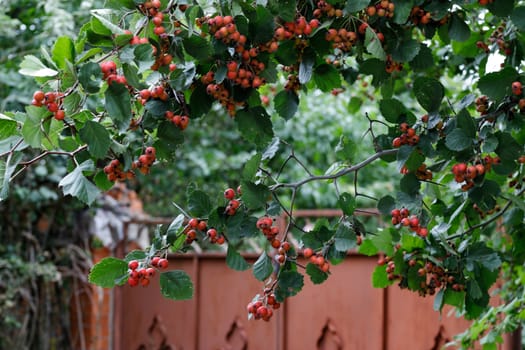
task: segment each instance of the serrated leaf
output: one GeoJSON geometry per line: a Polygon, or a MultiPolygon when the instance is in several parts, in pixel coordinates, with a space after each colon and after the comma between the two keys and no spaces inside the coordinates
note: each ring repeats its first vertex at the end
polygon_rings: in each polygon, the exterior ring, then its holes
{"type": "Polygon", "coordinates": [[[521,31],[525,31],[525,6],[519,6],[515,7],[511,15],[511,20],[514,25],[521,31]]]}
{"type": "Polygon", "coordinates": [[[394,98],[390,99],[381,99],[379,107],[381,112],[385,119],[389,122],[394,123],[398,123],[400,117],[406,113],[406,109],[404,105],[398,100],[394,98]]]}
{"type": "Polygon", "coordinates": [[[188,204],[188,210],[191,215],[195,217],[199,217],[203,218],[207,217],[212,210],[213,206],[211,201],[207,193],[203,191],[199,190],[195,190],[188,194],[189,195],[187,206],[188,204]]]}
{"type": "Polygon", "coordinates": [[[445,304],[455,306],[455,307],[460,309],[464,306],[465,296],[465,292],[461,292],[455,291],[449,288],[448,287],[445,291],[444,296],[444,302],[445,304]]]}
{"type": "Polygon", "coordinates": [[[479,79],[478,83],[478,87],[482,94],[486,95],[490,99],[494,100],[497,102],[502,100],[510,91],[511,84],[518,78],[518,74],[514,68],[506,67],[498,72],[486,74],[479,79]]]}
{"type": "Polygon", "coordinates": [[[462,109],[457,115],[456,119],[457,121],[457,127],[461,129],[465,132],[468,137],[473,138],[476,136],[477,128],[476,122],[474,120],[466,109],[462,109]]]}
{"type": "Polygon", "coordinates": [[[420,43],[414,39],[410,39],[406,40],[401,40],[392,52],[392,59],[398,62],[408,62],[413,60],[418,54],[421,47],[420,43]]]}
{"type": "Polygon", "coordinates": [[[386,266],[381,266],[379,265],[375,267],[375,268],[372,275],[372,286],[375,288],[385,288],[393,283],[393,282],[388,279],[388,275],[386,271],[386,266]]]}
{"type": "Polygon", "coordinates": [[[252,181],[256,175],[259,169],[259,166],[262,158],[262,154],[260,153],[256,153],[246,162],[243,168],[242,173],[242,178],[247,181],[252,181]]]}
{"type": "Polygon", "coordinates": [[[133,260],[141,260],[146,259],[147,255],[143,250],[134,250],[130,252],[125,256],[124,261],[128,262],[128,263],[133,260]]]}
{"type": "Polygon", "coordinates": [[[367,50],[373,57],[378,59],[382,61],[386,61],[386,54],[383,48],[382,44],[377,35],[371,27],[367,26],[365,34],[365,45],[367,50]]]}
{"type": "Polygon", "coordinates": [[[329,92],[333,89],[341,86],[341,78],[340,74],[337,70],[333,65],[326,64],[322,64],[315,67],[314,71],[314,75],[313,75],[315,83],[320,90],[324,92],[329,92]]]}
{"type": "Polygon", "coordinates": [[[434,299],[433,308],[436,311],[441,311],[444,304],[444,288],[441,288],[436,294],[434,299]]]}
{"type": "Polygon", "coordinates": [[[200,61],[204,61],[212,59],[212,48],[207,40],[197,35],[192,36],[184,39],[183,42],[184,47],[188,54],[200,61]]]}
{"type": "Polygon", "coordinates": [[[309,276],[313,284],[320,284],[325,281],[328,278],[329,274],[327,273],[322,271],[317,265],[310,263],[308,263],[306,267],[306,272],[309,276]]]}
{"type": "Polygon", "coordinates": [[[281,302],[288,297],[294,296],[301,291],[304,285],[304,276],[296,271],[292,271],[282,271],[279,275],[277,286],[275,289],[275,294],[277,302],[281,302]]]}
{"type": "Polygon", "coordinates": [[[290,119],[294,116],[297,111],[299,103],[299,98],[296,92],[286,90],[282,90],[275,96],[274,101],[274,105],[275,109],[280,116],[286,120],[290,119]]]}
{"type": "Polygon", "coordinates": [[[437,79],[423,77],[419,77],[415,79],[413,90],[417,100],[424,109],[430,113],[438,111],[442,100],[444,96],[444,87],[437,79]]]}
{"type": "Polygon", "coordinates": [[[175,300],[190,300],[193,296],[193,283],[191,279],[187,273],[183,271],[179,270],[164,272],[160,274],[160,290],[162,295],[167,298],[175,300]]]}
{"type": "Polygon", "coordinates": [[[272,274],[273,270],[273,266],[271,258],[269,257],[265,251],[263,251],[253,266],[253,274],[258,281],[263,281],[265,280],[272,274]]]}
{"type": "Polygon", "coordinates": [[[495,251],[488,247],[482,242],[478,242],[470,246],[467,253],[466,260],[467,268],[472,271],[474,264],[479,264],[483,266],[487,269],[491,271],[496,271],[501,265],[501,260],[499,256],[495,251]]]}
{"type": "Polygon", "coordinates": [[[134,53],[135,61],[138,67],[138,73],[140,74],[150,69],[152,65],[153,65],[155,61],[155,57],[153,53],[153,47],[149,44],[143,44],[137,45],[134,49],[134,53]]]}
{"type": "Polygon", "coordinates": [[[132,118],[131,107],[131,100],[129,92],[125,85],[114,82],[109,85],[105,93],[105,107],[109,116],[120,131],[124,131],[128,128],[132,118]]]}
{"type": "Polygon", "coordinates": [[[298,76],[300,84],[305,84],[310,81],[313,73],[313,68],[315,61],[316,54],[314,50],[310,48],[306,48],[303,53],[299,67],[299,71],[298,76]]]}
{"type": "Polygon", "coordinates": [[[83,175],[83,171],[92,171],[94,167],[92,160],[86,160],[75,168],[75,169],[63,178],[59,183],[59,187],[62,187],[63,193],[66,195],[74,196],[86,204],[91,205],[99,195],[100,191],[98,188],[83,175]]]}
{"type": "Polygon", "coordinates": [[[26,55],[20,65],[19,73],[23,75],[31,76],[36,77],[53,77],[57,75],[58,71],[50,68],[43,64],[38,58],[33,55],[26,55]]]}
{"type": "Polygon", "coordinates": [[[379,199],[377,206],[378,209],[382,215],[390,215],[392,210],[395,208],[395,200],[391,195],[387,195],[379,199]]]}
{"type": "Polygon", "coordinates": [[[334,241],[335,249],[341,252],[345,252],[356,247],[357,243],[357,238],[355,233],[350,226],[348,222],[344,221],[339,224],[334,236],[334,241]]]}
{"type": "Polygon", "coordinates": [[[338,203],[339,206],[345,215],[350,216],[352,215],[356,207],[356,204],[355,197],[350,194],[346,192],[344,192],[339,196],[338,203]]]}
{"type": "Polygon", "coordinates": [[[401,238],[401,244],[402,248],[408,252],[410,252],[416,249],[420,249],[425,247],[425,243],[423,239],[421,237],[412,235],[413,234],[404,233],[401,238]]]}
{"type": "Polygon", "coordinates": [[[228,267],[234,270],[238,271],[242,271],[246,270],[250,268],[250,266],[246,261],[241,255],[241,254],[234,249],[230,244],[228,247],[226,258],[226,263],[228,267]]]}
{"type": "Polygon", "coordinates": [[[235,119],[238,128],[244,138],[253,143],[259,148],[265,147],[273,138],[274,134],[271,120],[265,109],[261,107],[257,107],[246,110],[246,109],[237,112],[235,119]]]}
{"type": "Polygon", "coordinates": [[[124,34],[126,33],[124,29],[123,29],[111,22],[110,17],[111,19],[112,12],[111,10],[107,10],[103,9],[105,10],[91,10],[91,14],[108,30],[112,33],[115,34],[124,34]]]}
{"type": "Polygon", "coordinates": [[[466,149],[472,146],[472,139],[468,137],[466,133],[462,129],[456,128],[446,136],[445,144],[450,150],[455,151],[461,151],[466,149]]]}
{"type": "Polygon", "coordinates": [[[246,181],[241,181],[242,191],[242,199],[245,205],[250,209],[257,209],[265,206],[266,202],[269,200],[270,192],[267,186],[260,184],[256,184],[252,182],[246,181]]]}
{"type": "Polygon", "coordinates": [[[345,6],[345,10],[347,13],[351,13],[360,11],[364,9],[369,3],[369,1],[365,0],[347,0],[345,6]]]}
{"type": "Polygon", "coordinates": [[[4,200],[8,197],[9,191],[9,184],[12,176],[18,164],[23,157],[22,153],[18,152],[14,153],[9,153],[5,161],[0,159],[0,202],[4,200]]]}
{"type": "Polygon", "coordinates": [[[80,130],[79,133],[81,140],[85,142],[88,146],[88,150],[91,155],[96,158],[104,158],[109,150],[111,143],[111,139],[109,133],[106,128],[99,123],[92,121],[87,121],[80,130]]]}
{"type": "Polygon", "coordinates": [[[110,288],[114,287],[119,284],[122,284],[121,279],[128,274],[128,264],[126,261],[112,257],[106,257],[99,262],[93,266],[89,274],[88,280],[89,282],[104,288],[110,288]]]}
{"type": "Polygon", "coordinates": [[[448,33],[449,37],[453,40],[462,42],[468,40],[471,34],[470,29],[463,19],[461,19],[458,13],[453,13],[450,19],[450,23],[448,29],[448,33]]]}
{"type": "MultiPolygon", "coordinates": [[[[173,244],[178,236],[183,234],[182,233],[183,229],[184,231],[184,222],[185,218],[183,214],[179,214],[170,224],[166,232],[166,238],[167,244],[173,244]]],[[[175,251],[181,247],[174,247],[175,251]]]]}
{"type": "Polygon", "coordinates": [[[101,69],[99,64],[92,62],[88,62],[80,67],[78,78],[80,83],[85,91],[89,93],[95,93],[99,91],[102,80],[102,74],[101,69]]]}
{"type": "Polygon", "coordinates": [[[71,38],[67,36],[62,36],[57,38],[53,47],[52,52],[52,59],[56,64],[59,68],[63,70],[67,68],[67,62],[71,63],[75,63],[75,49],[74,44],[71,38]]]}

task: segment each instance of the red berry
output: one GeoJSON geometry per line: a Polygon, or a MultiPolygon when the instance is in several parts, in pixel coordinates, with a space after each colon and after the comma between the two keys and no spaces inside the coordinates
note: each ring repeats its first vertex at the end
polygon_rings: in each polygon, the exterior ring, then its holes
{"type": "Polygon", "coordinates": [[[57,120],[64,120],[65,116],[65,111],[63,110],[59,110],[54,113],[54,118],[57,120]]]}
{"type": "Polygon", "coordinates": [[[231,200],[235,198],[235,190],[233,188],[229,188],[224,191],[224,197],[229,200],[231,200]]]}
{"type": "Polygon", "coordinates": [[[139,279],[134,278],[130,277],[128,279],[128,285],[132,287],[134,287],[138,285],[139,283],[139,279]]]}
{"type": "Polygon", "coordinates": [[[517,81],[516,81],[512,83],[512,93],[515,95],[521,95],[522,93],[522,86],[521,82],[517,81]]]}
{"type": "Polygon", "coordinates": [[[141,285],[144,287],[148,286],[150,282],[151,281],[147,278],[144,278],[140,280],[141,285]]]}
{"type": "Polygon", "coordinates": [[[199,221],[197,218],[191,218],[188,222],[188,226],[192,228],[197,228],[199,221]]]}
{"type": "Polygon", "coordinates": [[[163,258],[159,259],[157,266],[161,269],[166,269],[168,266],[168,260],[166,259],[163,258]]]}
{"type": "Polygon", "coordinates": [[[150,267],[151,268],[147,268],[146,271],[146,275],[149,277],[153,277],[155,274],[155,269],[150,267]]]}
{"type": "Polygon", "coordinates": [[[34,92],[33,97],[34,100],[39,101],[43,101],[45,97],[45,96],[44,92],[39,90],[39,91],[34,92]]]}
{"type": "Polygon", "coordinates": [[[160,261],[160,257],[156,256],[152,258],[150,263],[151,263],[152,266],[158,266],[158,262],[160,261]]]}
{"type": "Polygon", "coordinates": [[[139,266],[139,262],[136,260],[131,260],[128,264],[128,268],[132,270],[136,270],[138,267],[139,266]]]}

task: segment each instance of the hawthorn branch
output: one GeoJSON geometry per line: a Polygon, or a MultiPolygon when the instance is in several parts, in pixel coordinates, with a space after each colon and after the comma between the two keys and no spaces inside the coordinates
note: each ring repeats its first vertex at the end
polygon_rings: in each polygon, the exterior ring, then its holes
{"type": "Polygon", "coordinates": [[[390,149],[384,150],[378,152],[366,159],[352,166],[346,168],[336,173],[332,174],[315,176],[311,176],[300,181],[289,183],[278,183],[270,187],[270,191],[274,191],[280,188],[286,188],[297,189],[302,186],[310,182],[317,181],[330,180],[334,180],[350,173],[355,172],[371,163],[379,158],[387,155],[391,155],[397,153],[398,149],[390,149]]]}

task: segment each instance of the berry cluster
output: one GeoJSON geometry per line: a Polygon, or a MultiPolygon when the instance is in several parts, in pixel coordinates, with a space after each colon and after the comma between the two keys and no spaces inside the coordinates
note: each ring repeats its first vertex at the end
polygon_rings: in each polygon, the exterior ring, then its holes
{"type": "Polygon", "coordinates": [[[104,80],[106,80],[108,84],[112,84],[114,82],[125,85],[127,85],[127,83],[126,78],[122,75],[117,74],[117,67],[115,62],[113,61],[104,61],[106,62],[101,62],[100,65],[103,75],[104,80]]]}
{"type": "Polygon", "coordinates": [[[276,301],[275,295],[269,290],[262,298],[258,297],[247,305],[247,310],[250,318],[257,320],[261,319],[265,321],[269,321],[273,314],[273,310],[280,309],[280,303],[276,301]]]}
{"type": "Polygon", "coordinates": [[[303,249],[303,255],[307,260],[308,258],[309,262],[315,265],[322,271],[326,273],[330,271],[330,265],[329,261],[325,259],[325,258],[322,254],[318,252],[314,252],[312,248],[307,248],[303,249]]]}
{"type": "Polygon", "coordinates": [[[344,28],[337,29],[331,28],[326,32],[325,38],[327,41],[332,42],[332,46],[334,49],[338,49],[343,52],[347,52],[351,50],[351,49],[358,39],[357,34],[353,31],[349,31],[344,28]]]}
{"type": "Polygon", "coordinates": [[[325,0],[321,0],[317,2],[317,8],[313,11],[313,15],[317,18],[321,18],[324,14],[328,17],[334,17],[339,18],[343,16],[343,12],[342,9],[337,9],[326,1],[325,0]]]}
{"type": "Polygon", "coordinates": [[[64,96],[64,94],[59,92],[49,92],[45,93],[39,90],[34,92],[33,96],[32,105],[38,107],[45,106],[49,111],[53,113],[55,120],[64,120],[65,116],[65,110],[61,109],[62,103],[62,99],[64,96]]]}
{"type": "MultiPolygon", "coordinates": [[[[479,215],[481,219],[484,219],[487,215],[491,215],[495,213],[495,212],[499,212],[501,209],[499,205],[495,205],[494,208],[492,208],[488,210],[485,211],[480,208],[475,202],[472,207],[479,215]]],[[[509,187],[513,187],[510,185],[509,183],[509,187]]]]}
{"type": "MultiPolygon", "coordinates": [[[[207,227],[207,222],[204,220],[200,220],[197,218],[190,218],[183,232],[186,236],[185,244],[191,244],[197,238],[197,234],[198,232],[205,233],[209,231],[207,227]]],[[[225,242],[223,240],[221,244],[225,242]]],[[[214,239],[217,240],[217,238],[214,239]]]]}
{"type": "Polygon", "coordinates": [[[420,226],[420,222],[418,217],[414,215],[410,216],[410,212],[407,208],[403,208],[399,209],[396,208],[391,211],[391,217],[392,215],[391,221],[393,225],[399,225],[409,227],[411,231],[415,232],[419,236],[424,238],[428,236],[428,229],[424,227],[420,226]]]}
{"type": "Polygon", "coordinates": [[[187,127],[189,123],[190,119],[188,115],[184,115],[174,114],[174,112],[170,111],[166,111],[165,113],[165,117],[181,130],[185,130],[187,127]]]}
{"type": "Polygon", "coordinates": [[[491,35],[488,39],[490,43],[496,43],[501,53],[505,55],[505,56],[509,56],[513,53],[509,44],[505,39],[505,31],[506,23],[502,22],[491,35]]]}
{"type": "Polygon", "coordinates": [[[297,37],[302,37],[311,35],[313,31],[320,25],[319,20],[315,19],[309,20],[308,22],[304,16],[300,16],[293,22],[287,22],[280,26],[276,28],[274,34],[274,38],[279,41],[288,40],[293,39],[297,37]]]}
{"type": "MultiPolygon", "coordinates": [[[[385,71],[390,74],[391,73],[395,71],[400,71],[404,68],[403,67],[402,63],[394,61],[391,55],[387,55],[387,57],[385,63],[385,71]]],[[[381,37],[380,34],[382,35],[381,33],[377,33],[378,37],[381,41],[381,37]]]]}
{"type": "Polygon", "coordinates": [[[137,168],[143,174],[148,174],[151,166],[154,162],[156,159],[156,151],[154,147],[151,146],[146,148],[144,153],[141,155],[139,157],[132,165],[133,168],[137,168]]]}
{"type": "Polygon", "coordinates": [[[118,159],[113,159],[109,164],[105,166],[103,170],[106,175],[108,180],[112,182],[119,181],[124,181],[128,179],[132,179],[135,175],[133,170],[124,171],[122,165],[118,159]]]}
{"type": "Polygon", "coordinates": [[[157,99],[162,101],[166,101],[169,99],[169,95],[164,87],[160,85],[154,87],[150,90],[151,89],[144,89],[139,91],[139,95],[141,104],[143,105],[149,100],[153,98],[153,99],[157,99]]]}
{"type": "Polygon", "coordinates": [[[395,274],[395,262],[389,257],[380,257],[378,260],[377,264],[381,266],[388,265],[386,266],[387,278],[391,281],[401,277],[401,276],[395,274]]]}
{"type": "Polygon", "coordinates": [[[237,194],[241,195],[241,189],[239,185],[236,192],[233,188],[229,188],[224,191],[224,198],[228,200],[229,201],[225,209],[225,214],[231,216],[235,215],[241,203],[240,200],[235,198],[237,194]]]}
{"type": "Polygon", "coordinates": [[[273,226],[274,222],[272,218],[267,216],[263,216],[258,219],[256,223],[256,227],[261,231],[273,247],[277,249],[281,246],[280,240],[276,238],[279,233],[279,229],[277,226],[273,226]]]}
{"type": "Polygon", "coordinates": [[[410,16],[410,19],[414,25],[418,25],[420,24],[425,25],[431,22],[432,20],[431,13],[426,11],[420,7],[416,6],[412,8],[410,16]]]}
{"type": "Polygon", "coordinates": [[[411,127],[409,127],[407,123],[401,123],[400,126],[400,131],[403,133],[398,137],[394,138],[392,145],[394,148],[398,148],[402,146],[407,144],[410,145],[414,145],[418,144],[419,140],[419,135],[417,135],[415,129],[411,127]]]}
{"type": "Polygon", "coordinates": [[[489,106],[489,102],[487,96],[483,95],[482,95],[475,100],[476,110],[477,111],[482,115],[484,115],[488,113],[489,106]]]}
{"type": "MultiPolygon", "coordinates": [[[[432,172],[428,169],[427,168],[426,164],[422,163],[416,170],[415,175],[419,180],[426,181],[432,180],[433,176],[432,172]]],[[[401,168],[400,173],[402,174],[406,174],[410,173],[410,171],[405,165],[401,168]]]]}
{"type": "Polygon", "coordinates": [[[371,17],[376,15],[380,17],[385,17],[392,18],[394,15],[394,11],[395,7],[394,3],[387,0],[381,0],[381,1],[375,4],[368,7],[367,7],[366,11],[367,15],[371,17]]]}
{"type": "Polygon", "coordinates": [[[138,5],[139,10],[145,15],[149,17],[155,17],[159,12],[159,10],[161,6],[161,1],[159,0],[153,0],[149,1],[149,0],[143,3],[138,5]]]}
{"type": "MultiPolygon", "coordinates": [[[[436,290],[446,287],[450,287],[455,291],[462,291],[466,288],[463,284],[457,283],[455,277],[441,267],[428,260],[424,265],[418,269],[417,274],[421,277],[425,277],[425,280],[420,282],[420,288],[418,292],[422,296],[435,294],[436,290]]],[[[409,266],[415,266],[419,263],[414,259],[409,260],[409,266]]]]}
{"type": "Polygon", "coordinates": [[[139,284],[145,287],[149,285],[151,279],[156,273],[156,269],[167,269],[169,263],[167,259],[156,256],[147,261],[141,262],[137,260],[131,260],[128,264],[128,271],[129,275],[128,280],[128,284],[132,287],[138,286],[139,284]]]}
{"type": "Polygon", "coordinates": [[[454,174],[454,178],[457,183],[464,183],[461,187],[462,191],[466,191],[474,186],[474,179],[478,176],[480,176],[490,169],[490,166],[494,161],[495,158],[489,156],[485,157],[486,165],[480,163],[473,165],[468,165],[465,163],[457,163],[452,166],[452,173],[454,174]],[[485,166],[488,165],[488,168],[485,166]]]}

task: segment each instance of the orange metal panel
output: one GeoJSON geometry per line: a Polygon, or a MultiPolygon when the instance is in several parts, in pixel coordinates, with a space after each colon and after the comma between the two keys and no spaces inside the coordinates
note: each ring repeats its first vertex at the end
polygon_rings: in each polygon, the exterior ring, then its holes
{"type": "Polygon", "coordinates": [[[198,287],[199,297],[199,336],[197,349],[218,349],[239,350],[243,349],[258,350],[275,349],[278,331],[278,314],[280,310],[277,310],[271,322],[248,320],[246,306],[256,294],[262,293],[262,284],[253,277],[251,270],[241,272],[232,270],[227,267],[224,259],[208,258],[202,257],[200,263],[201,269],[199,275],[198,287]]]}
{"type": "MultiPolygon", "coordinates": [[[[198,349],[195,345],[196,333],[196,308],[197,298],[187,301],[175,301],[164,298],[160,292],[159,279],[157,275],[146,288],[125,286],[121,287],[121,327],[120,346],[116,346],[116,349],[125,350],[148,349],[155,350],[164,349],[164,346],[171,346],[171,350],[188,349],[198,349]]],[[[196,279],[193,259],[170,259],[170,269],[178,269],[186,271],[192,279],[196,279]]]]}
{"type": "Polygon", "coordinates": [[[383,331],[383,290],[371,287],[371,277],[375,264],[375,259],[359,256],[349,256],[343,263],[331,267],[333,274],[327,281],[320,285],[313,285],[306,275],[305,280],[305,286],[301,293],[289,299],[286,303],[286,313],[285,317],[286,331],[286,349],[367,349],[378,350],[382,349],[383,331]]]}

